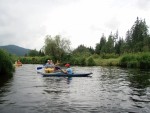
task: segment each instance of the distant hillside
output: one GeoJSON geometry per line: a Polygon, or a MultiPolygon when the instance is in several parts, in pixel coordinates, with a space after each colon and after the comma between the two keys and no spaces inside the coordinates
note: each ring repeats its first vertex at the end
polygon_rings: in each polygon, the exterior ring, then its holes
{"type": "Polygon", "coordinates": [[[27,53],[31,50],[29,49],[24,48],[14,45],[8,45],[4,46],[0,46],[0,49],[4,49],[9,52],[9,53],[14,54],[18,56],[24,56],[25,54],[29,54],[27,53]]]}

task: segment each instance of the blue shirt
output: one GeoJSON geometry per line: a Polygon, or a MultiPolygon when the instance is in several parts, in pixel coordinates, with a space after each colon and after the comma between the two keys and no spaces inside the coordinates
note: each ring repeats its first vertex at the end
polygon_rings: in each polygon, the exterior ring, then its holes
{"type": "Polygon", "coordinates": [[[73,72],[71,68],[67,68],[67,70],[66,68],[67,74],[73,74],[73,72]]]}

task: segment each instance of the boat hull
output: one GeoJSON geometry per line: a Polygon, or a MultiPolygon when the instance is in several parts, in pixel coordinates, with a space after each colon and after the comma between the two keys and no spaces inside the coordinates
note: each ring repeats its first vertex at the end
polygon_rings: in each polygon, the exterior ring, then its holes
{"type": "Polygon", "coordinates": [[[39,73],[43,75],[43,77],[92,77],[90,75],[93,73],[80,73],[68,74],[57,72],[59,73],[39,73]]]}

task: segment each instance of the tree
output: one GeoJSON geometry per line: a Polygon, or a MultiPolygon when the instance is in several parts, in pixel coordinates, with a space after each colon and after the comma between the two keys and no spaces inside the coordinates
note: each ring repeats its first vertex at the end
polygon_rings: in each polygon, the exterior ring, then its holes
{"type": "Polygon", "coordinates": [[[55,37],[51,37],[50,35],[47,35],[45,41],[44,51],[46,55],[48,55],[52,56],[55,61],[58,60],[63,60],[64,56],[69,53],[70,53],[70,44],[71,44],[70,40],[68,40],[64,38],[62,38],[62,40],[60,35],[56,35],[55,37]]]}
{"type": "Polygon", "coordinates": [[[119,40],[116,42],[115,47],[115,52],[116,54],[120,54],[124,52],[123,47],[125,43],[124,42],[123,38],[119,37],[119,40]]]}
{"type": "Polygon", "coordinates": [[[130,30],[128,30],[126,34],[125,43],[126,43],[125,46],[126,44],[125,49],[126,47],[125,51],[128,52],[132,52],[133,48],[132,41],[132,34],[130,30]]]}
{"type": "Polygon", "coordinates": [[[106,38],[104,35],[105,34],[103,34],[100,40],[100,41],[101,42],[96,44],[95,52],[98,54],[105,52],[106,38]]]}
{"type": "Polygon", "coordinates": [[[34,57],[35,56],[39,56],[39,52],[35,49],[34,50],[30,50],[29,52],[29,56],[34,57]]]}
{"type": "Polygon", "coordinates": [[[133,50],[135,52],[142,52],[143,50],[144,44],[145,42],[143,41],[149,37],[148,32],[148,26],[146,24],[145,20],[143,21],[144,20],[139,20],[138,16],[137,19],[138,20],[136,20],[134,25],[132,26],[131,31],[132,40],[133,50]]]}
{"type": "Polygon", "coordinates": [[[85,53],[89,52],[89,49],[83,45],[82,44],[78,46],[73,52],[74,53],[85,53]]]}
{"type": "Polygon", "coordinates": [[[93,54],[95,53],[95,51],[91,46],[88,48],[90,53],[93,54]]]}
{"type": "Polygon", "coordinates": [[[106,43],[106,53],[113,53],[114,51],[114,42],[112,34],[110,34],[108,38],[108,41],[106,43]]]}
{"type": "Polygon", "coordinates": [[[44,56],[45,55],[43,51],[41,49],[39,52],[39,56],[44,56]]]}

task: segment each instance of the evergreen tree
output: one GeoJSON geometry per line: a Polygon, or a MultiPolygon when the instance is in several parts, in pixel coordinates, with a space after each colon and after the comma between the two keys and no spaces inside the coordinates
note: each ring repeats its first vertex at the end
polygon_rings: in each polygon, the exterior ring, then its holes
{"type": "Polygon", "coordinates": [[[115,47],[115,53],[118,54],[124,53],[123,47],[125,43],[124,42],[123,38],[119,37],[119,40],[116,42],[115,47]]]}
{"type": "Polygon", "coordinates": [[[28,55],[32,57],[37,56],[39,56],[39,54],[37,50],[35,48],[34,50],[30,50],[28,55]]]}
{"type": "Polygon", "coordinates": [[[144,44],[144,40],[148,38],[149,37],[148,34],[148,26],[146,24],[145,20],[143,21],[144,20],[139,20],[138,16],[137,19],[138,20],[136,20],[134,25],[132,26],[131,31],[132,39],[133,51],[136,52],[142,52],[143,50],[144,44]]]}
{"type": "Polygon", "coordinates": [[[104,35],[105,34],[103,34],[100,40],[100,41],[101,42],[96,44],[95,52],[98,54],[104,53],[105,52],[106,38],[104,35]]]}
{"type": "Polygon", "coordinates": [[[128,30],[126,34],[125,43],[125,48],[124,52],[132,52],[133,48],[132,41],[132,35],[130,30],[128,30]]]}
{"type": "Polygon", "coordinates": [[[112,33],[111,33],[108,38],[108,41],[106,43],[106,53],[114,53],[114,42],[112,33]]]}

